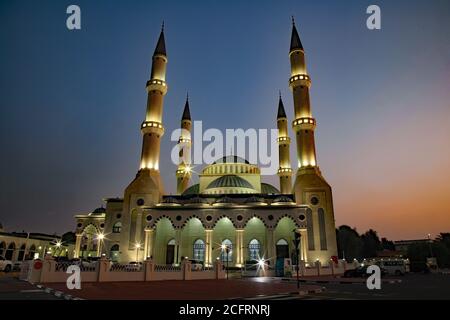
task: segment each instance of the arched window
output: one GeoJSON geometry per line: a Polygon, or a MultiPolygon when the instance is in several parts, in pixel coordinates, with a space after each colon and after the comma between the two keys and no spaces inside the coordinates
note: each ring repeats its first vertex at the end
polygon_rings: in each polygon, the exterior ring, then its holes
{"type": "Polygon", "coordinates": [[[5,242],[1,242],[0,245],[0,256],[4,256],[5,254],[6,249],[6,245],[5,242]]]}
{"type": "Polygon", "coordinates": [[[110,259],[115,262],[116,261],[118,260],[119,249],[120,249],[119,245],[117,244],[116,244],[112,246],[110,250],[110,259]]]}
{"type": "Polygon", "coordinates": [[[198,239],[194,242],[193,247],[193,259],[199,261],[204,261],[205,249],[205,244],[203,240],[199,239],[198,239]]]}
{"type": "Polygon", "coordinates": [[[17,260],[19,261],[23,261],[24,259],[25,252],[26,246],[25,244],[24,244],[20,247],[18,256],[17,260]]]}
{"type": "Polygon", "coordinates": [[[256,239],[252,239],[249,243],[248,247],[249,253],[249,259],[252,260],[259,260],[261,256],[260,255],[260,242],[256,239]]]}
{"type": "Polygon", "coordinates": [[[231,262],[232,260],[232,242],[228,239],[226,239],[222,241],[221,254],[221,261],[224,262],[231,262]]]}
{"type": "Polygon", "coordinates": [[[33,243],[29,249],[28,255],[29,259],[34,259],[34,258],[36,251],[36,247],[33,243]]]}
{"type": "Polygon", "coordinates": [[[12,260],[15,249],[15,243],[10,243],[7,250],[6,249],[5,259],[8,260],[12,260]]]}
{"type": "Polygon", "coordinates": [[[112,232],[115,233],[120,233],[122,228],[122,225],[120,221],[118,222],[116,222],[113,226],[112,232]]]}

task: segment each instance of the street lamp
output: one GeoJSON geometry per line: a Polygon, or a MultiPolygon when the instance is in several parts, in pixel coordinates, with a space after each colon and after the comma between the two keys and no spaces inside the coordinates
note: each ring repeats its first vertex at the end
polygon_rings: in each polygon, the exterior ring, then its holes
{"type": "Polygon", "coordinates": [[[227,281],[229,277],[228,271],[229,273],[229,255],[230,249],[228,245],[222,244],[221,246],[222,250],[225,250],[226,255],[227,259],[226,259],[227,261],[226,276],[227,281]]]}
{"type": "Polygon", "coordinates": [[[105,237],[106,236],[102,233],[98,233],[100,234],[97,234],[97,239],[99,242],[99,249],[98,251],[99,253],[100,258],[102,254],[102,243],[105,237]]]}
{"type": "Polygon", "coordinates": [[[139,259],[138,254],[139,256],[139,250],[141,246],[141,245],[140,243],[136,243],[135,245],[136,251],[136,262],[140,262],[138,261],[139,259]]]}
{"type": "Polygon", "coordinates": [[[430,255],[431,259],[433,257],[432,246],[431,234],[428,234],[428,239],[429,245],[430,255]]]}
{"type": "Polygon", "coordinates": [[[300,287],[299,272],[299,261],[300,251],[299,247],[301,239],[301,235],[299,231],[295,229],[293,230],[294,234],[294,238],[293,243],[294,241],[294,246],[296,254],[296,265],[297,283],[297,289],[301,288],[300,287]]]}

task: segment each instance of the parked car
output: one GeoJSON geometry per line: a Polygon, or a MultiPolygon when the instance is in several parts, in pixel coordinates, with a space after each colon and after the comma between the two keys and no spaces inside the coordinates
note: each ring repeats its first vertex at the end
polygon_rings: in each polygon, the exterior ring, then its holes
{"type": "Polygon", "coordinates": [[[203,265],[202,261],[194,260],[193,259],[189,260],[191,263],[191,269],[195,271],[198,271],[203,269],[203,265]]]}
{"type": "Polygon", "coordinates": [[[126,271],[141,271],[142,269],[142,262],[130,261],[126,266],[126,271]]]}
{"type": "MultiPolygon", "coordinates": [[[[361,266],[354,269],[346,270],[344,273],[344,277],[347,278],[366,278],[370,276],[371,274],[372,273],[367,273],[367,267],[368,269],[369,265],[363,265],[365,266],[361,266]]],[[[387,274],[387,273],[386,269],[382,268],[380,268],[381,270],[381,276],[383,276],[387,274]]]]}
{"type": "Polygon", "coordinates": [[[0,271],[8,272],[12,271],[13,267],[13,265],[12,261],[8,260],[1,256],[0,257],[0,271]]]}
{"type": "Polygon", "coordinates": [[[398,276],[406,274],[409,270],[409,264],[407,267],[406,261],[403,259],[388,259],[390,260],[385,260],[377,261],[376,264],[387,271],[388,274],[398,276]]]}

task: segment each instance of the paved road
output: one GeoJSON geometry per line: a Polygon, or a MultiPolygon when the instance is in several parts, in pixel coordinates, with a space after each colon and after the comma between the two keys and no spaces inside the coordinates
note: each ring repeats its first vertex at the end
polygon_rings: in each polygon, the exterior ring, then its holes
{"type": "MultiPolygon", "coordinates": [[[[410,274],[400,278],[402,283],[389,284],[391,283],[382,283],[380,290],[369,290],[364,283],[348,283],[344,284],[334,283],[321,283],[320,285],[326,288],[324,292],[316,294],[309,294],[305,296],[301,296],[289,294],[285,295],[274,295],[262,296],[250,298],[252,300],[260,299],[275,300],[308,300],[312,299],[323,300],[417,300],[415,299],[424,300],[428,299],[437,300],[450,300],[450,275],[430,274],[426,275],[422,274],[410,274]]],[[[271,280],[277,282],[275,278],[271,280]]]]}
{"type": "Polygon", "coordinates": [[[24,281],[21,281],[11,275],[2,275],[0,278],[0,300],[62,300],[58,298],[51,294],[47,293],[24,281]]]}

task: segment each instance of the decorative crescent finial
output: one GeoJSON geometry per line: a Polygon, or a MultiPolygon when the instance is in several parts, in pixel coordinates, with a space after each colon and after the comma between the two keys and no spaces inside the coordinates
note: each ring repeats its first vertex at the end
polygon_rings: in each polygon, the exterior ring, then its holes
{"type": "Polygon", "coordinates": [[[281,100],[281,90],[279,90],[279,97],[281,100]]]}
{"type": "Polygon", "coordinates": [[[187,90],[186,101],[190,100],[189,99],[189,94],[187,90]]]}
{"type": "Polygon", "coordinates": [[[165,31],[164,30],[164,20],[162,21],[161,32],[165,31]]]}
{"type": "Polygon", "coordinates": [[[293,27],[295,25],[295,21],[294,16],[291,16],[292,22],[293,27]]]}

